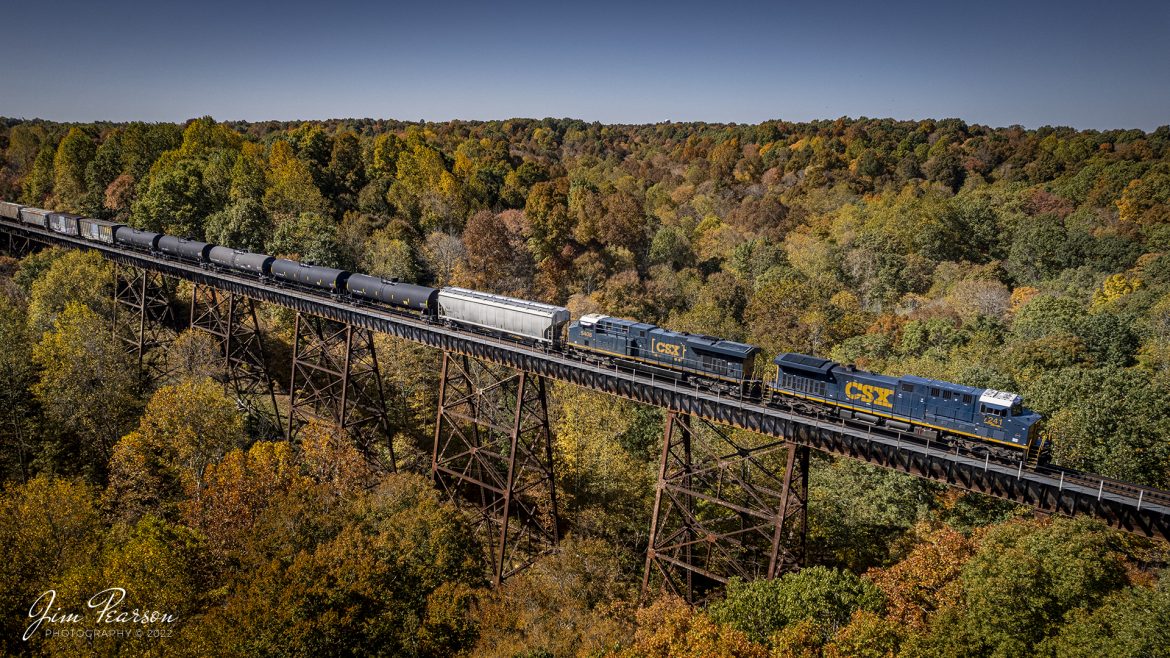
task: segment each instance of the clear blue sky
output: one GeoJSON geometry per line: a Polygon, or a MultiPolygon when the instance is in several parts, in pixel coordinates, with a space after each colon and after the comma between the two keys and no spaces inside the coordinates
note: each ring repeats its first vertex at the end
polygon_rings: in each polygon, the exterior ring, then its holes
{"type": "Polygon", "coordinates": [[[178,121],[202,115],[245,120],[365,117],[419,120],[570,117],[614,123],[703,120],[748,123],[774,118],[799,121],[835,117],[956,118],[992,125],[1069,125],[1080,128],[1151,128],[1170,123],[1170,0],[1026,1],[742,2],[735,0],[644,2],[518,2],[419,0],[407,3],[205,1],[194,3],[42,0],[4,4],[5,45],[0,66],[0,115],[69,121],[112,120],[178,121]]]}

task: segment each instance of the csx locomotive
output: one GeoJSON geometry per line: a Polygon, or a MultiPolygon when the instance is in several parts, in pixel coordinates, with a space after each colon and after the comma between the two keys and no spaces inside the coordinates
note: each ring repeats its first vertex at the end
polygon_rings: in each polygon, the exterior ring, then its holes
{"type": "Polygon", "coordinates": [[[765,404],[836,415],[849,420],[952,443],[962,443],[997,457],[1016,459],[1039,452],[1038,424],[1040,416],[1024,407],[1019,395],[911,376],[889,377],[807,355],[787,353],[775,357],[776,375],[770,382],[755,379],[755,360],[761,350],[755,346],[709,336],[672,331],[647,323],[590,313],[570,323],[570,312],[563,307],[456,287],[433,288],[284,259],[138,229],[107,221],[0,202],[0,220],[90,241],[101,242],[240,275],[253,276],[273,285],[294,287],[409,314],[427,320],[534,346],[587,362],[619,365],[664,379],[765,404]]]}

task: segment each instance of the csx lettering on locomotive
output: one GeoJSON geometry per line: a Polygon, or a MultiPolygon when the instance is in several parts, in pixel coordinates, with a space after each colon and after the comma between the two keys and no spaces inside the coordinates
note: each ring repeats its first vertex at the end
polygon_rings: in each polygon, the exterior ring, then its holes
{"type": "Polygon", "coordinates": [[[682,347],[676,344],[654,341],[653,350],[657,353],[677,358],[682,358],[682,347]]]}
{"type": "Polygon", "coordinates": [[[893,389],[884,388],[852,381],[846,384],[845,389],[845,394],[847,398],[878,406],[889,408],[894,407],[890,399],[893,393],[893,389]]]}

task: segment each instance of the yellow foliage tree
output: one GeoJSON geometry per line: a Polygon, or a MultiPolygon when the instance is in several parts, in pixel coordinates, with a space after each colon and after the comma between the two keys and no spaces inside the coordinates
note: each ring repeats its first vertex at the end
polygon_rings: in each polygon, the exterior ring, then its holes
{"type": "Polygon", "coordinates": [[[137,519],[148,512],[171,518],[181,500],[188,496],[199,496],[206,468],[244,440],[243,419],[234,402],[225,395],[220,385],[206,377],[162,387],[151,398],[136,430],[122,438],[115,447],[110,466],[110,481],[106,497],[124,518],[137,519]]]}
{"type": "Polygon", "coordinates": [[[284,141],[278,141],[273,144],[269,156],[269,166],[267,174],[268,187],[264,193],[264,207],[278,221],[296,217],[304,213],[314,213],[325,214],[328,210],[328,205],[314,181],[308,164],[295,155],[290,144],[284,141]]]}
{"type": "Polygon", "coordinates": [[[1141,279],[1135,276],[1128,276],[1124,273],[1115,273],[1106,278],[1100,289],[1094,292],[1092,303],[1093,308],[1099,308],[1111,305],[1118,300],[1134,292],[1142,287],[1143,283],[1141,279]]]}
{"type": "Polygon", "coordinates": [[[744,633],[729,626],[716,623],[706,614],[691,607],[678,597],[667,596],[636,612],[637,628],[633,647],[611,654],[620,658],[767,658],[770,654],[764,646],[751,642],[744,633]]]}
{"type": "Polygon", "coordinates": [[[47,270],[33,281],[29,297],[28,316],[30,329],[35,337],[39,337],[51,327],[58,316],[70,302],[80,303],[100,316],[109,317],[112,302],[109,288],[112,272],[110,263],[102,258],[100,254],[94,251],[68,250],[53,259],[47,270]]]}

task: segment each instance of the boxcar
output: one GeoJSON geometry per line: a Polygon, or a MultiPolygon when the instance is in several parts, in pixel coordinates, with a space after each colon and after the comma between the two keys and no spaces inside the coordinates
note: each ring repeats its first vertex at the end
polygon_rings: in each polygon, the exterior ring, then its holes
{"type": "Polygon", "coordinates": [[[107,221],[85,217],[81,217],[78,221],[80,236],[88,240],[97,241],[109,244],[113,244],[115,231],[123,225],[107,221]]]}
{"type": "Polygon", "coordinates": [[[0,202],[0,216],[7,219],[19,221],[21,205],[13,202],[0,202]]]}
{"type": "Polygon", "coordinates": [[[499,333],[516,336],[543,343],[559,344],[561,331],[569,319],[569,311],[565,308],[553,305],[454,287],[445,287],[438,292],[438,317],[457,324],[483,328],[499,333]]]}
{"type": "Polygon", "coordinates": [[[755,359],[760,350],[755,346],[703,335],[672,331],[650,324],[590,313],[569,326],[568,342],[579,348],[704,377],[735,382],[752,379],[755,359]]]}
{"type": "Polygon", "coordinates": [[[236,250],[221,246],[213,246],[208,253],[208,258],[211,262],[226,268],[264,275],[270,274],[269,268],[275,258],[265,254],[258,254],[236,250]]]}
{"type": "Polygon", "coordinates": [[[432,316],[435,312],[439,290],[428,287],[400,282],[386,280],[363,274],[353,273],[348,279],[346,285],[351,295],[361,298],[375,300],[394,306],[422,312],[432,316]]]}
{"type": "Polygon", "coordinates": [[[27,207],[21,207],[20,212],[20,222],[44,228],[48,228],[48,217],[50,211],[42,209],[27,207]]]}
{"type": "Polygon", "coordinates": [[[164,236],[159,233],[144,231],[125,226],[121,226],[115,230],[115,242],[119,244],[124,244],[142,249],[146,249],[152,251],[157,250],[159,240],[164,236]]]}
{"type": "Polygon", "coordinates": [[[79,228],[78,221],[82,216],[69,213],[55,212],[48,213],[49,228],[55,232],[67,235],[79,236],[79,228]]]}
{"type": "Polygon", "coordinates": [[[349,272],[333,268],[306,264],[286,259],[276,258],[270,264],[270,273],[275,279],[289,281],[303,285],[334,292],[343,291],[346,280],[349,276],[349,272]]]}
{"type": "Polygon", "coordinates": [[[167,255],[195,261],[204,262],[208,260],[208,255],[213,245],[204,242],[189,240],[168,235],[163,235],[158,242],[158,250],[167,255]]]}

